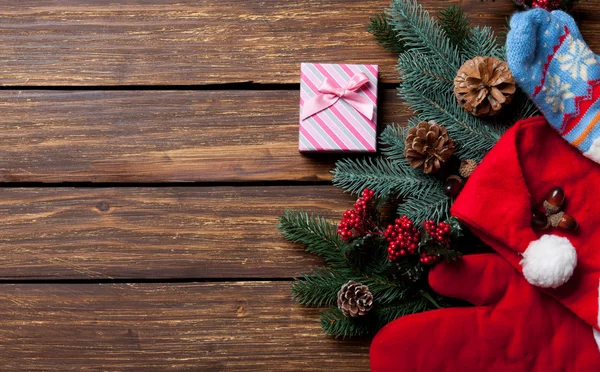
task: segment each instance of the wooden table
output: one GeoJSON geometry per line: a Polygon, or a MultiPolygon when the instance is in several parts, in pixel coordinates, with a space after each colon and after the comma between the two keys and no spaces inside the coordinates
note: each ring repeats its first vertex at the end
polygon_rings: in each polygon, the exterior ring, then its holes
{"type": "MultiPolygon", "coordinates": [[[[0,345],[0,369],[5,370],[254,370],[271,371],[314,370],[367,371],[369,340],[340,342],[321,335],[317,309],[301,308],[290,299],[291,278],[323,263],[280,237],[275,220],[287,208],[310,210],[337,219],[353,200],[329,184],[335,157],[304,157],[297,153],[299,64],[304,61],[380,64],[381,76],[381,124],[405,122],[408,112],[395,97],[395,57],[381,49],[364,29],[369,16],[385,8],[390,0],[245,0],[55,0],[1,0],[0,5],[0,149],[0,345]]],[[[451,3],[464,4],[474,22],[501,28],[513,7],[508,0],[494,2],[426,0],[421,2],[432,12],[451,3]]],[[[589,2],[580,5],[584,37],[600,51],[598,3],[589,2]]]]}

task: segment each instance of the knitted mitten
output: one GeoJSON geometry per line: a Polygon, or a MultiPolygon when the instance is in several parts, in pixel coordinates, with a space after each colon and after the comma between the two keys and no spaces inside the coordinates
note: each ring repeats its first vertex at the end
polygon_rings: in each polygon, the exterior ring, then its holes
{"type": "Polygon", "coordinates": [[[600,99],[600,68],[596,57],[583,40],[581,35],[572,17],[561,11],[549,12],[541,8],[514,14],[510,22],[510,30],[507,40],[507,58],[509,66],[519,85],[537,105],[551,125],[569,142],[594,161],[600,162],[600,99]]]}

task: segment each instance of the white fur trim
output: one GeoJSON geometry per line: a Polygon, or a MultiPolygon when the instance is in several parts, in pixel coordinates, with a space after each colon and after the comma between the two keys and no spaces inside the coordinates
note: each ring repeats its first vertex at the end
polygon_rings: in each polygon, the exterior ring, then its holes
{"type": "Polygon", "coordinates": [[[577,253],[570,241],[566,238],[553,235],[544,235],[539,239],[531,242],[523,254],[523,258],[520,263],[522,267],[523,274],[527,281],[533,285],[546,288],[556,288],[567,282],[570,279],[577,264],[577,253]]]}
{"type": "Polygon", "coordinates": [[[587,152],[583,153],[583,155],[598,163],[600,163],[600,137],[599,137],[595,139],[587,152]]]}

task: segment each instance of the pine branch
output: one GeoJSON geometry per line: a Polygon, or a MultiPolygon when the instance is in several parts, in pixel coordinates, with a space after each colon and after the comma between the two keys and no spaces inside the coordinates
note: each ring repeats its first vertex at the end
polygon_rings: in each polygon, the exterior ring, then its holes
{"type": "Polygon", "coordinates": [[[434,120],[447,128],[449,136],[454,139],[456,146],[456,155],[463,159],[473,159],[479,162],[495,144],[505,129],[494,125],[470,114],[458,105],[452,89],[453,85],[449,83],[444,84],[438,79],[433,78],[422,72],[430,68],[435,68],[436,61],[427,56],[416,54],[412,52],[406,52],[399,57],[399,66],[402,73],[403,81],[398,89],[399,94],[422,121],[434,120]]]}
{"type": "Polygon", "coordinates": [[[408,163],[404,154],[405,144],[405,140],[408,128],[390,124],[384,129],[379,136],[379,140],[381,152],[390,160],[394,162],[403,162],[408,163]]]}
{"type": "Polygon", "coordinates": [[[468,41],[471,30],[471,27],[466,15],[460,6],[453,5],[449,7],[441,10],[438,14],[438,18],[440,25],[452,44],[457,47],[459,51],[463,50],[466,42],[468,41]]]}
{"type": "Polygon", "coordinates": [[[405,215],[412,220],[416,224],[421,224],[425,221],[431,219],[435,221],[441,221],[446,220],[449,216],[450,209],[453,200],[444,194],[441,189],[437,189],[430,194],[421,198],[413,197],[409,197],[404,199],[402,204],[398,205],[397,215],[405,215]]]}
{"type": "Polygon", "coordinates": [[[388,22],[386,13],[379,13],[369,19],[369,24],[367,27],[367,31],[373,35],[378,43],[386,50],[396,54],[402,53],[405,49],[404,43],[401,41],[391,25],[388,22]]]}
{"type": "Polygon", "coordinates": [[[337,232],[337,226],[327,221],[323,217],[313,216],[308,213],[300,211],[285,211],[284,216],[279,218],[279,230],[284,237],[289,241],[305,245],[307,251],[323,257],[332,267],[339,268],[348,268],[348,263],[344,255],[346,248],[345,244],[337,232]]]}
{"type": "Polygon", "coordinates": [[[478,26],[471,29],[471,32],[467,42],[465,44],[465,51],[464,55],[465,61],[473,58],[477,56],[485,56],[494,57],[502,60],[506,60],[504,46],[499,44],[493,32],[490,27],[484,27],[478,26]]]}
{"type": "Polygon", "coordinates": [[[409,315],[441,307],[437,303],[444,303],[442,297],[436,294],[431,294],[426,291],[413,298],[392,304],[383,305],[377,304],[366,316],[354,318],[345,317],[337,307],[331,307],[325,310],[321,314],[321,324],[322,328],[326,334],[338,338],[361,337],[372,336],[383,327],[390,322],[403,316],[409,315]]]}
{"type": "Polygon", "coordinates": [[[313,307],[330,306],[335,305],[338,292],[343,285],[349,281],[343,270],[336,270],[329,268],[320,268],[307,275],[303,276],[302,279],[297,279],[292,285],[292,298],[297,302],[305,306],[313,307]]]}
{"type": "Polygon", "coordinates": [[[387,241],[380,235],[374,235],[371,234],[355,239],[350,243],[345,255],[351,266],[361,272],[367,275],[380,273],[386,269],[389,262],[387,250],[387,241]]]}
{"type": "Polygon", "coordinates": [[[446,261],[454,261],[463,256],[462,255],[461,252],[451,249],[447,249],[446,247],[439,245],[432,245],[425,248],[425,250],[428,254],[441,256],[446,261]]]}
{"type": "Polygon", "coordinates": [[[394,320],[404,316],[421,312],[435,308],[429,300],[423,296],[422,296],[409,300],[407,300],[397,304],[391,304],[387,306],[381,306],[374,309],[376,315],[379,328],[394,320]]]}
{"type": "Polygon", "coordinates": [[[370,318],[351,318],[345,317],[341,311],[336,307],[332,307],[322,312],[320,318],[321,322],[321,326],[325,334],[338,338],[361,337],[369,336],[375,333],[379,329],[374,327],[374,325],[370,318]]]}
{"type": "Polygon", "coordinates": [[[433,190],[440,189],[442,185],[441,181],[424,174],[424,173],[409,166],[408,163],[396,162],[392,162],[387,159],[382,157],[377,158],[351,159],[343,159],[337,162],[333,174],[333,184],[347,191],[354,193],[358,193],[365,188],[371,189],[380,197],[400,196],[405,197],[411,195],[418,197],[428,194],[433,190]]]}
{"type": "Polygon", "coordinates": [[[448,69],[456,71],[460,65],[460,56],[457,48],[451,42],[444,31],[430,15],[420,6],[416,0],[393,0],[391,8],[387,11],[391,18],[389,22],[405,44],[406,48],[437,59],[439,64],[448,69]]]}
{"type": "Polygon", "coordinates": [[[399,301],[405,298],[410,290],[406,283],[393,281],[382,275],[374,275],[370,276],[364,274],[351,277],[351,280],[357,281],[364,285],[368,286],[374,297],[374,301],[379,304],[388,304],[395,301],[399,301]]]}

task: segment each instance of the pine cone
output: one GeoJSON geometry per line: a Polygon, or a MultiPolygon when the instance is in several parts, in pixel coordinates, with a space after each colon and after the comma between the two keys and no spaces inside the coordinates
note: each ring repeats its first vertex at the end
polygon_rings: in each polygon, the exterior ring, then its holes
{"type": "Polygon", "coordinates": [[[356,317],[364,315],[373,307],[373,296],[368,287],[359,283],[350,280],[349,282],[343,285],[338,293],[337,302],[338,307],[346,317],[356,317]]]}
{"type": "Polygon", "coordinates": [[[460,105],[466,110],[476,116],[485,116],[498,114],[504,106],[510,103],[516,90],[515,80],[508,67],[507,63],[491,57],[479,57],[466,61],[460,68],[454,80],[454,92],[460,105]]]}
{"type": "Polygon", "coordinates": [[[459,173],[461,177],[465,178],[465,179],[470,177],[470,176],[477,166],[477,162],[476,161],[471,159],[467,159],[462,161],[459,168],[459,173]]]}
{"type": "Polygon", "coordinates": [[[405,149],[404,153],[409,163],[412,167],[417,169],[421,168],[427,174],[432,174],[439,170],[444,163],[450,158],[454,151],[454,142],[448,135],[446,128],[437,124],[434,120],[427,122],[421,122],[415,127],[409,128],[405,143],[405,149]]]}

